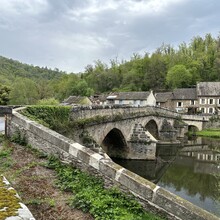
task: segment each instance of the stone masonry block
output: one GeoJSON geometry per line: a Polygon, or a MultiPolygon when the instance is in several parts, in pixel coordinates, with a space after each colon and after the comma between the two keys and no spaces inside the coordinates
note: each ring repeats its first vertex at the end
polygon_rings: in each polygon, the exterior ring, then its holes
{"type": "Polygon", "coordinates": [[[118,180],[119,183],[126,187],[132,192],[138,195],[138,196],[148,200],[151,200],[153,195],[153,191],[156,186],[156,185],[149,181],[130,171],[125,169],[121,174],[118,180]]]}
{"type": "Polygon", "coordinates": [[[89,165],[93,167],[98,170],[99,170],[99,161],[104,158],[103,156],[97,153],[93,153],[95,154],[92,154],[90,158],[89,165]]]}
{"type": "Polygon", "coordinates": [[[169,192],[162,188],[159,188],[156,192],[154,196],[153,203],[161,207],[167,211],[177,216],[181,219],[194,220],[207,220],[207,219],[211,220],[215,220],[219,219],[219,218],[215,216],[185,200],[169,192]]]}
{"type": "Polygon", "coordinates": [[[77,158],[86,164],[89,164],[91,155],[95,154],[93,153],[95,152],[87,148],[85,148],[80,150],[79,150],[77,154],[77,158]]]}
{"type": "Polygon", "coordinates": [[[114,180],[116,176],[117,171],[121,169],[123,167],[115,163],[110,159],[106,159],[104,160],[100,160],[99,167],[100,172],[104,175],[114,180]]]}

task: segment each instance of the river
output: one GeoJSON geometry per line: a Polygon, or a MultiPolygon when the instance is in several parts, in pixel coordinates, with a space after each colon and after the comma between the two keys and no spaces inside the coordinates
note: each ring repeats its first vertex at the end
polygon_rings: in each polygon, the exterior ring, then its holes
{"type": "Polygon", "coordinates": [[[199,138],[196,140],[190,141],[185,147],[169,146],[157,146],[156,155],[156,160],[125,160],[112,158],[115,162],[149,180],[175,194],[208,211],[220,217],[220,140],[199,138]]]}
{"type": "Polygon", "coordinates": [[[5,127],[5,121],[4,117],[0,117],[0,132],[4,131],[5,127]]]}

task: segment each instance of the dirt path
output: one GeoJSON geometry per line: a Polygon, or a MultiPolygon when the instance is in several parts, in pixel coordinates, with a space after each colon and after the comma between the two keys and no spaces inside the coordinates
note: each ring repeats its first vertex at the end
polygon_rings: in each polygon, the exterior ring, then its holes
{"type": "Polygon", "coordinates": [[[93,220],[94,218],[89,214],[76,209],[71,209],[67,204],[68,198],[73,195],[62,191],[55,185],[56,180],[56,176],[54,171],[45,167],[46,159],[40,158],[38,157],[30,150],[16,144],[12,144],[12,152],[10,157],[9,155],[8,161],[12,161],[8,169],[3,173],[17,191],[21,197],[24,204],[26,204],[36,219],[37,220],[93,220]]]}

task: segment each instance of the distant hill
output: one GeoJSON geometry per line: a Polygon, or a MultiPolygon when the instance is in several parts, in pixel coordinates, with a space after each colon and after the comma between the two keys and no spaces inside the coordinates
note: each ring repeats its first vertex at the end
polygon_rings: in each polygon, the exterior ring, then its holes
{"type": "Polygon", "coordinates": [[[40,67],[21,63],[21,62],[6,58],[2,56],[0,56],[0,84],[7,84],[14,81],[17,77],[28,78],[34,80],[43,79],[48,80],[60,78],[65,73],[57,69],[53,70],[46,67],[40,67]]]}

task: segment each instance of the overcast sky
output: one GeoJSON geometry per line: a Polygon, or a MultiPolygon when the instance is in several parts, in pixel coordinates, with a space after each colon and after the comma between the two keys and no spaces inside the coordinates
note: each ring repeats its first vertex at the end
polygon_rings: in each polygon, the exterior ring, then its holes
{"type": "Polygon", "coordinates": [[[69,72],[75,72],[84,71],[85,66],[89,64],[93,64],[95,60],[99,59],[104,62],[108,63],[110,59],[127,60],[135,53],[152,52],[163,43],[170,44],[174,47],[183,42],[189,43],[194,36],[205,36],[206,33],[210,33],[216,38],[220,32],[220,0],[0,0],[0,55],[10,58],[18,60],[24,63],[53,68],[57,67],[61,70],[69,72]]]}

